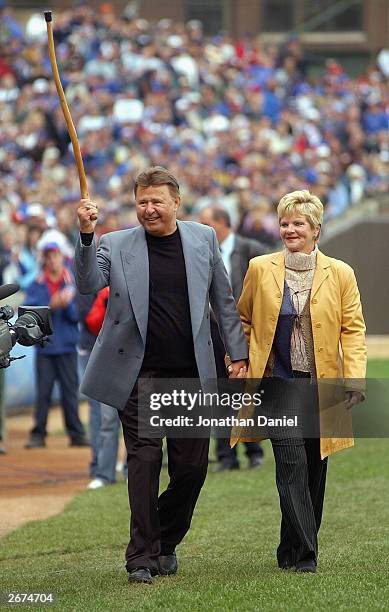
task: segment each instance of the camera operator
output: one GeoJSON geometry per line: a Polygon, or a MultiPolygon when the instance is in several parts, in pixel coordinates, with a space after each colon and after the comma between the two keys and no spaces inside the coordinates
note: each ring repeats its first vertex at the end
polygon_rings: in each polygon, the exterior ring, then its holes
{"type": "Polygon", "coordinates": [[[5,427],[4,422],[5,418],[4,405],[4,373],[3,369],[0,369],[0,454],[5,454],[6,451],[4,445],[4,429],[5,427]]]}
{"type": "Polygon", "coordinates": [[[43,348],[36,346],[36,374],[37,390],[34,417],[35,422],[26,448],[37,448],[44,447],[47,433],[46,427],[50,402],[55,381],[59,381],[61,396],[61,401],[66,429],[70,439],[70,446],[90,446],[78,413],[78,379],[77,366],[78,318],[75,303],[75,286],[72,274],[64,265],[64,258],[58,243],[53,242],[46,244],[43,248],[43,271],[27,289],[26,300],[29,305],[49,305],[52,311],[54,331],[49,344],[43,348]]]}

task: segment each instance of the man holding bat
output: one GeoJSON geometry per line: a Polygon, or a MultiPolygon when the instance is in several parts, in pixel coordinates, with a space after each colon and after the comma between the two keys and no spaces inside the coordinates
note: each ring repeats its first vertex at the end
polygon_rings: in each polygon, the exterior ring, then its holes
{"type": "Polygon", "coordinates": [[[81,235],[76,248],[76,277],[80,293],[96,292],[109,284],[110,294],[105,321],[91,355],[81,389],[88,396],[117,408],[122,422],[128,457],[128,490],[131,513],[130,540],[126,552],[126,568],[131,582],[151,583],[154,575],[175,574],[178,566],[175,549],[189,529],[194,509],[207,472],[209,439],[167,439],[170,482],[167,489],[158,497],[159,479],[162,461],[162,440],[142,438],[138,436],[138,379],[143,378],[198,378],[204,391],[210,378],[217,378],[210,331],[210,304],[216,315],[223,340],[232,362],[229,368],[230,377],[243,377],[246,372],[247,346],[214,230],[198,223],[177,221],[176,216],[180,201],[179,185],[175,177],[165,168],[158,166],[146,169],[136,178],[134,189],[139,227],[110,233],[103,236],[97,249],[94,234],[98,212],[97,207],[90,199],[81,199],[78,212],[81,235]]]}

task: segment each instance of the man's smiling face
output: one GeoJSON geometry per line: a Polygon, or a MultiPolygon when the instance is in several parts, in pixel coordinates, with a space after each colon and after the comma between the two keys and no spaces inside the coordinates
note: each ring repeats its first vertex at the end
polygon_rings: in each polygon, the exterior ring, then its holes
{"type": "Polygon", "coordinates": [[[180,204],[180,200],[179,196],[173,197],[169,189],[168,185],[158,185],[156,186],[142,187],[138,185],[135,202],[138,220],[144,228],[146,232],[156,236],[163,236],[171,234],[176,230],[176,212],[180,204]]]}

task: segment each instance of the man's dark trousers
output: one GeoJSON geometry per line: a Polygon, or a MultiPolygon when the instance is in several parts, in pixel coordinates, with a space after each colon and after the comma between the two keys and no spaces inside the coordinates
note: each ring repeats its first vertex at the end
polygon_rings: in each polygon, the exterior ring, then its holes
{"type": "Polygon", "coordinates": [[[61,402],[63,410],[66,430],[70,438],[76,440],[85,436],[85,431],[78,414],[78,386],[77,353],[76,351],[57,355],[45,355],[41,353],[36,353],[36,378],[38,387],[34,417],[35,419],[35,424],[31,433],[34,435],[45,437],[47,433],[46,427],[51,398],[55,381],[58,380],[60,388],[61,402]]]}
{"type": "MultiPolygon", "coordinates": [[[[148,567],[153,574],[158,572],[157,559],[159,555],[171,554],[189,529],[194,509],[207,472],[209,443],[209,438],[189,439],[167,438],[169,486],[159,497],[159,480],[162,463],[162,439],[140,438],[138,434],[138,387],[137,383],[123,411],[118,411],[122,422],[125,442],[128,455],[128,493],[131,512],[130,539],[126,552],[126,570],[130,571],[138,567],[148,567]]],[[[198,372],[153,371],[141,371],[141,378],[198,378],[198,372]]]]}

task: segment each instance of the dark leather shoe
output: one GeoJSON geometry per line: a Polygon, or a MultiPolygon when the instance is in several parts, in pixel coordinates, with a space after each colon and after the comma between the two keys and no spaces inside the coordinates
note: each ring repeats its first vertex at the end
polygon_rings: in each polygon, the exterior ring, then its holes
{"type": "Polygon", "coordinates": [[[131,582],[139,583],[152,584],[153,581],[151,573],[148,568],[141,567],[130,571],[128,574],[128,581],[131,582]]]}
{"type": "Polygon", "coordinates": [[[305,559],[298,561],[296,564],[296,572],[303,573],[316,573],[316,562],[312,559],[305,559]]]}
{"type": "Polygon", "coordinates": [[[81,436],[79,437],[71,438],[70,442],[70,446],[73,447],[90,447],[90,442],[86,436],[81,436]]]}
{"type": "Polygon", "coordinates": [[[211,471],[214,473],[220,473],[226,471],[230,471],[237,470],[240,468],[239,463],[235,462],[236,463],[226,462],[219,462],[216,467],[211,471]]]}
{"type": "Polygon", "coordinates": [[[175,551],[174,553],[167,555],[160,555],[158,558],[158,566],[160,575],[172,575],[177,573],[178,567],[178,563],[175,551]]]}
{"type": "Polygon", "coordinates": [[[249,465],[250,469],[257,469],[261,467],[263,463],[263,459],[262,455],[256,454],[255,455],[251,455],[249,458],[249,465]]]}
{"type": "Polygon", "coordinates": [[[278,559],[278,567],[281,569],[286,570],[294,568],[295,566],[290,559],[291,558],[286,557],[282,559],[278,559]]]}
{"type": "Polygon", "coordinates": [[[44,437],[39,435],[34,435],[33,433],[28,441],[25,446],[26,449],[42,448],[46,446],[44,437]]]}

